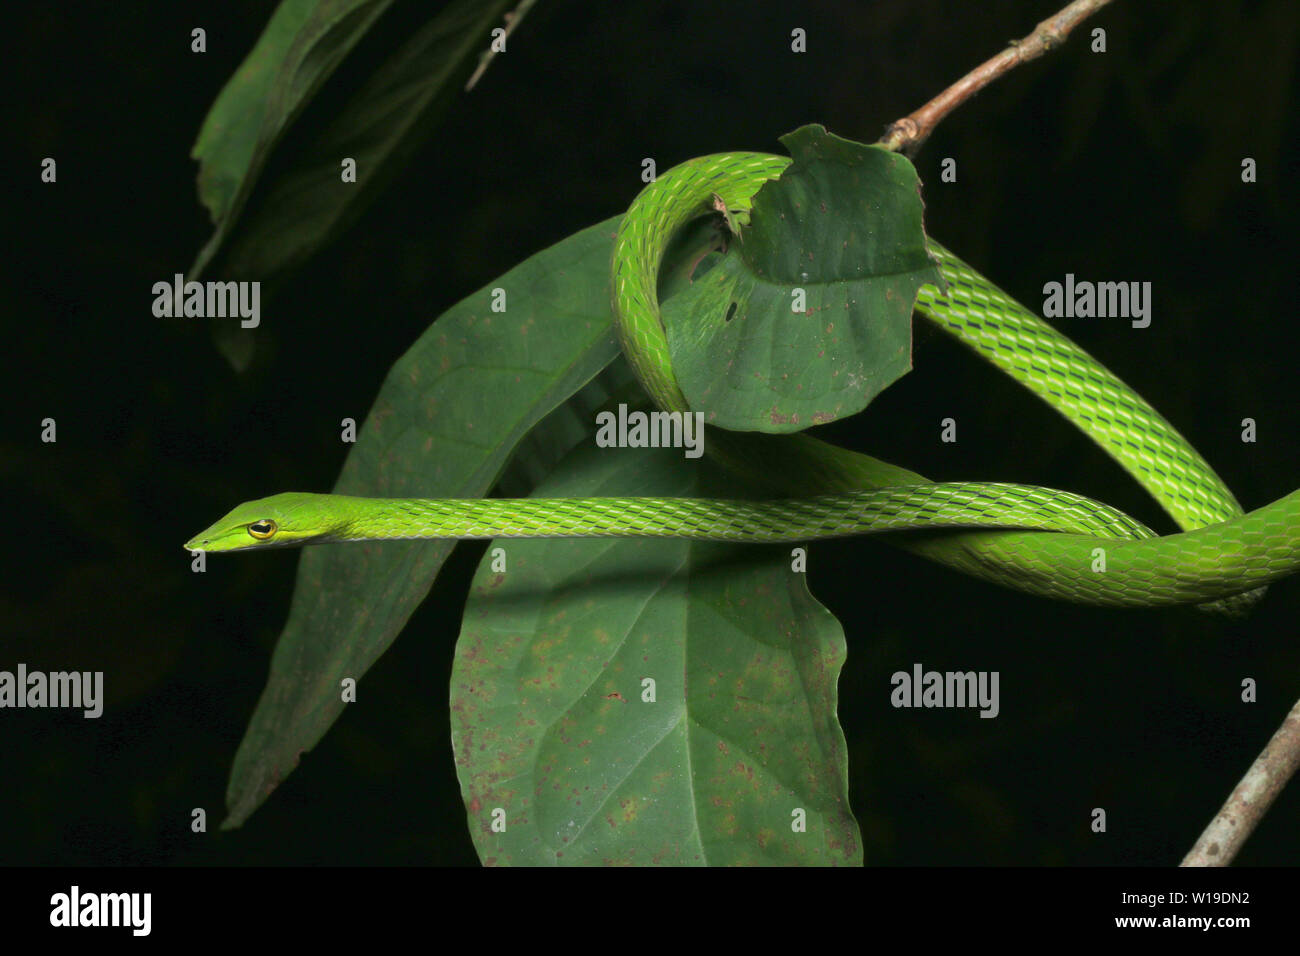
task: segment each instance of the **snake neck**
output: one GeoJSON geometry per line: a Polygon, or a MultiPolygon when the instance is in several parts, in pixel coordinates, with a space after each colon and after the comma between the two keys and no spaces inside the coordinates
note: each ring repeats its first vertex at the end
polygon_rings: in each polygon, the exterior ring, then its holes
{"type": "Polygon", "coordinates": [[[317,541],[348,541],[422,539],[439,537],[441,513],[438,500],[409,498],[372,498],[330,495],[330,522],[317,541]]]}

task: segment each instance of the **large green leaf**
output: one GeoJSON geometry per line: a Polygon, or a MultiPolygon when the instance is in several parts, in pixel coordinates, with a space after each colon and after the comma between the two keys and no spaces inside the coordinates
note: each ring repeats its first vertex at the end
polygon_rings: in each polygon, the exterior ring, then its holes
{"type": "MultiPolygon", "coordinates": [[[[453,744],[472,836],[486,864],[827,864],[860,862],[860,837],[848,806],[845,743],[835,715],[838,675],[846,653],[843,633],[836,619],[808,593],[803,574],[792,570],[791,548],[695,544],[679,539],[540,540],[494,541],[476,575],[457,647],[452,679],[453,744]],[[493,569],[497,548],[504,549],[505,573],[493,569]],[[654,701],[646,700],[647,680],[654,681],[654,701]],[[802,811],[807,831],[794,830],[802,811]]],[[[707,463],[689,461],[674,450],[615,451],[587,446],[576,453],[536,492],[540,496],[696,495],[713,487],[707,463]]]]}
{"type": "Polygon", "coordinates": [[[918,177],[909,160],[898,154],[835,137],[819,126],[806,126],[781,138],[794,159],[779,179],[760,188],[740,238],[710,272],[662,308],[676,378],[693,410],[705,412],[709,423],[736,430],[796,431],[861,411],[873,397],[911,368],[911,310],[920,285],[941,280],[926,250],[918,177]]]}
{"type": "MultiPolygon", "coordinates": [[[[619,353],[612,332],[608,287],[608,266],[617,217],[591,227],[538,254],[447,311],[392,368],[333,489],[339,493],[385,496],[481,497],[490,490],[519,440],[544,416],[589,381],[619,353]],[[491,312],[494,288],[505,289],[506,311],[491,312]]],[[[299,754],[315,745],[342,710],[338,685],[343,677],[359,678],[390,644],[428,590],[454,542],[392,543],[307,548],[302,553],[290,616],[274,652],[269,680],[235,759],[228,788],[226,827],[241,824],[297,764],[299,754]]]]}
{"type": "MultiPolygon", "coordinates": [[[[607,276],[618,217],[591,227],[538,254],[444,313],[391,370],[335,485],[335,492],[379,496],[481,497],[491,490],[512,454],[511,493],[524,493],[574,444],[589,435],[596,406],[609,401],[643,401],[621,361],[591,382],[619,353],[613,330],[607,276]],[[491,312],[492,289],[505,290],[506,312],[491,312]]],[[[227,827],[241,825],[296,765],[300,754],[315,745],[342,711],[338,682],[344,677],[360,678],[389,646],[432,585],[454,541],[309,548],[302,553],[290,616],[276,647],[267,684],[235,759],[227,792],[227,827]]],[[[709,232],[699,228],[676,245],[666,266],[665,295],[670,295],[687,281],[684,263],[696,260],[709,232]]]]}
{"type": "Polygon", "coordinates": [[[430,128],[430,121],[457,96],[488,43],[490,30],[499,25],[516,0],[454,0],[413,33],[313,135],[310,141],[295,146],[299,157],[276,182],[258,183],[270,155],[298,115],[392,0],[284,0],[254,49],[218,97],[203,126],[192,154],[200,161],[199,196],[211,214],[217,229],[190,269],[189,278],[197,278],[221,251],[225,274],[263,278],[301,263],[341,226],[358,213],[399,162],[430,128]],[[349,184],[341,181],[341,162],[345,157],[357,161],[357,181],[349,184]],[[255,185],[262,196],[240,221],[255,185]]]}

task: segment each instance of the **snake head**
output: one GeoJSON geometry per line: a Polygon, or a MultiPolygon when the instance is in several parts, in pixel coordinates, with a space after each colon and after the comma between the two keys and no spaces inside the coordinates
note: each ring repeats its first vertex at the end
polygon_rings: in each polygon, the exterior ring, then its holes
{"type": "Polygon", "coordinates": [[[322,508],[317,500],[326,496],[303,493],[283,493],[273,496],[242,503],[208,528],[196,535],[184,545],[187,550],[221,552],[260,548],[305,545],[335,531],[328,509],[322,508]]]}

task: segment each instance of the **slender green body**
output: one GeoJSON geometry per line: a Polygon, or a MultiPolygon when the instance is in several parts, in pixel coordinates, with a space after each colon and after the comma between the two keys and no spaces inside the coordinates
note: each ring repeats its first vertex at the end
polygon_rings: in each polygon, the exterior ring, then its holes
{"type": "MultiPolygon", "coordinates": [[[[376,499],[291,493],[242,504],[185,546],[216,551],[345,541],[424,538],[647,536],[776,543],[892,531],[891,542],[973,575],[1031,592],[1086,603],[1127,606],[1214,602],[1214,609],[1238,613],[1260,596],[1255,589],[1300,569],[1300,491],[1247,515],[1213,470],[1167,421],[1098,362],[935,242],[929,245],[948,288],[924,286],[916,310],[1037,394],[1085,432],[1151,492],[1185,532],[1161,537],[1115,509],[1063,491],[999,483],[934,483],[902,468],[820,442],[805,434],[777,437],[710,431],[704,447],[724,464],[766,484],[775,498],[758,501],[652,498],[542,499],[376,499]]],[[[625,355],[650,397],[667,411],[689,410],[674,378],[656,292],[659,268],[670,239],[679,228],[722,202],[731,214],[744,218],[761,184],[780,175],[790,160],[765,154],[735,153],[702,157],[667,171],[637,197],[620,227],[613,256],[611,282],[617,328],[625,355]]]]}

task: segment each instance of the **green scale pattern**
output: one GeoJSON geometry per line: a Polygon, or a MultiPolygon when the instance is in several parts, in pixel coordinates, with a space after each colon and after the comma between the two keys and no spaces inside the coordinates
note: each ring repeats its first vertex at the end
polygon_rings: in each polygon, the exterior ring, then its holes
{"type": "Polygon", "coordinates": [[[326,495],[296,495],[296,500],[319,498],[321,507],[331,507],[336,521],[325,530],[329,540],[372,540],[428,538],[430,528],[438,528],[438,537],[469,538],[526,537],[668,537],[752,543],[791,542],[913,529],[920,523],[929,528],[988,527],[1065,530],[1082,535],[1109,537],[1120,533],[1152,538],[1154,534],[1122,513],[1084,497],[1060,491],[1045,496],[1039,487],[1002,483],[972,482],[891,486],[883,489],[788,499],[701,499],[646,497],[580,497],[556,499],[387,499],[326,495]]]}

